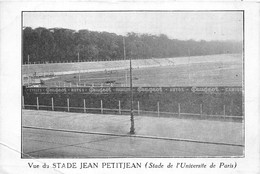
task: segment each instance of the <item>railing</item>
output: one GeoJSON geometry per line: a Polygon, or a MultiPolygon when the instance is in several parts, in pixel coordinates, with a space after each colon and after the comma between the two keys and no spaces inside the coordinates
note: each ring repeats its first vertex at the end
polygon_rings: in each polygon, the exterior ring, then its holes
{"type": "MultiPolygon", "coordinates": [[[[36,104],[34,105],[30,105],[24,104],[24,98],[22,95],[22,108],[25,109],[48,110],[53,111],[80,112],[83,113],[108,114],[114,114],[125,115],[130,114],[130,109],[123,109],[121,106],[121,102],[119,99],[118,104],[118,108],[104,108],[102,99],[101,101],[100,99],[100,107],[96,108],[90,108],[86,107],[86,101],[84,98],[83,103],[83,107],[79,107],[71,106],[70,100],[71,99],[67,98],[67,106],[58,106],[54,105],[54,100],[52,97],[50,103],[52,104],[48,105],[41,105],[37,96],[36,99],[36,104]]],[[[243,116],[239,116],[227,115],[226,116],[225,105],[223,105],[223,115],[207,115],[203,113],[203,108],[202,103],[199,107],[200,113],[185,113],[181,111],[181,105],[179,102],[178,107],[178,112],[169,112],[161,111],[160,108],[160,102],[157,102],[157,106],[156,111],[152,111],[142,110],[140,107],[139,101],[137,101],[137,109],[133,109],[136,116],[144,116],[165,117],[186,118],[200,119],[227,120],[237,121],[241,121],[245,118],[243,116]]]]}

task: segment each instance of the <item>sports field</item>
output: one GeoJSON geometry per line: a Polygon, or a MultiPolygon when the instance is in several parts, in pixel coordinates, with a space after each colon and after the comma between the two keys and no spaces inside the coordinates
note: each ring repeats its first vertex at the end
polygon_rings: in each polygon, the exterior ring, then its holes
{"type": "MultiPolygon", "coordinates": [[[[133,60],[133,86],[154,86],[152,87],[161,86],[242,86],[243,70],[242,55],[237,54],[235,55],[224,55],[206,56],[188,57],[180,58],[160,59],[138,60],[133,60]]],[[[110,62],[92,62],[88,63],[84,62],[76,64],[71,63],[71,69],[70,70],[67,63],[55,65],[29,65],[32,71],[36,71],[39,69],[42,74],[45,68],[47,73],[49,69],[56,70],[54,66],[61,71],[64,71],[65,75],[58,75],[53,78],[44,81],[44,86],[74,86],[79,84],[81,86],[89,86],[94,85],[98,86],[102,85],[125,86],[125,85],[129,86],[129,70],[123,69],[128,66],[129,62],[126,61],[110,62]],[[68,73],[73,72],[75,73],[68,73]]],[[[26,66],[23,67],[23,73],[27,71],[26,66]]]]}
{"type": "Polygon", "coordinates": [[[191,120],[172,118],[140,117],[135,117],[135,125],[136,135],[128,135],[130,126],[129,115],[107,115],[87,114],[58,112],[44,111],[22,110],[22,133],[23,145],[22,143],[23,158],[78,158],[101,157],[242,157],[244,154],[243,123],[206,120],[191,120]]]}
{"type": "MultiPolygon", "coordinates": [[[[164,66],[159,67],[136,69],[133,70],[133,86],[242,86],[242,64],[237,62],[221,63],[213,63],[200,63],[189,65],[164,66]]],[[[93,84],[101,84],[105,85],[112,82],[116,86],[123,84],[125,84],[126,79],[125,77],[126,71],[122,70],[116,70],[112,71],[91,73],[81,73],[80,76],[80,83],[78,79],[79,75],[75,74],[59,76],[53,79],[47,80],[45,84],[48,86],[53,84],[69,86],[71,82],[74,85],[78,83],[82,85],[90,86],[93,84]]],[[[129,87],[129,72],[127,72],[127,84],[129,87]]]]}

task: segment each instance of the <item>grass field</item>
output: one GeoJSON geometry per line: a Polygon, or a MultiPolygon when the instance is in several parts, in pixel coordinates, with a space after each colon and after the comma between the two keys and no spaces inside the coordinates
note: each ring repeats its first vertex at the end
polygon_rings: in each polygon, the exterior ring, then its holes
{"type": "MultiPolygon", "coordinates": [[[[174,65],[166,66],[167,65],[162,66],[143,68],[133,68],[133,86],[242,86],[242,78],[243,66],[241,56],[236,55],[233,60],[225,59],[220,61],[219,59],[206,61],[205,57],[201,57],[201,63],[197,59],[189,62],[179,62],[174,65]]],[[[111,70],[107,71],[93,72],[84,73],[80,73],[80,82],[79,79],[79,73],[56,76],[55,78],[46,80],[45,83],[46,86],[74,86],[77,84],[88,86],[90,86],[93,84],[98,86],[102,84],[103,86],[109,85],[113,82],[113,86],[124,86],[127,80],[127,86],[129,86],[129,70],[111,70]]]]}

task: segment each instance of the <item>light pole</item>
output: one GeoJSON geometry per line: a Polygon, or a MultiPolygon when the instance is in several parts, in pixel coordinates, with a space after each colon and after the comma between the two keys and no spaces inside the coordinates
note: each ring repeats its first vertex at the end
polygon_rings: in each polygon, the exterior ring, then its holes
{"type": "Polygon", "coordinates": [[[133,105],[133,92],[132,77],[132,63],[131,59],[132,59],[130,55],[130,85],[131,97],[131,101],[130,116],[131,125],[130,130],[130,134],[135,134],[134,121],[133,105]]]}
{"type": "MultiPolygon", "coordinates": [[[[133,105],[133,94],[132,79],[132,62],[131,58],[132,54],[131,54],[129,59],[130,61],[130,101],[131,99],[130,108],[130,119],[131,123],[130,132],[128,133],[132,134],[135,134],[134,121],[133,105]]],[[[126,60],[125,44],[125,39],[123,36],[123,40],[124,54],[124,60],[126,60]]],[[[126,85],[127,83],[127,68],[126,70],[126,85]]]]}
{"type": "Polygon", "coordinates": [[[29,61],[30,57],[28,53],[28,65],[27,63],[28,69],[28,86],[30,84],[30,80],[29,69],[29,61]]]}
{"type": "MultiPolygon", "coordinates": [[[[123,42],[124,56],[124,63],[126,59],[125,43],[125,39],[123,36],[123,42]]],[[[127,69],[126,67],[125,74],[125,88],[127,85],[127,69]]]]}
{"type": "Polygon", "coordinates": [[[78,74],[79,78],[79,83],[80,81],[80,73],[79,60],[79,51],[78,53],[78,66],[79,70],[78,74]]]}
{"type": "Polygon", "coordinates": [[[188,81],[190,87],[191,82],[190,84],[190,49],[188,47],[188,57],[189,55],[188,60],[188,74],[189,72],[188,77],[188,79],[189,83],[188,81]]]}

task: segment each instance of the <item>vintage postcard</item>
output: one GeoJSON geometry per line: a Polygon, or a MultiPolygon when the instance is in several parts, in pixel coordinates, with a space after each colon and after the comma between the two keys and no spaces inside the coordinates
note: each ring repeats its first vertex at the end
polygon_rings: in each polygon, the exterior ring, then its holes
{"type": "Polygon", "coordinates": [[[64,158],[69,157],[78,158],[103,157],[244,157],[244,96],[243,89],[244,85],[243,72],[243,11],[126,11],[46,12],[23,11],[22,16],[23,21],[22,38],[22,81],[23,85],[22,98],[22,158],[64,158]]]}
{"type": "MultiPolygon", "coordinates": [[[[1,34],[4,39],[0,46],[7,44],[1,52],[1,61],[10,68],[10,62],[14,62],[15,73],[9,74],[6,66],[1,72],[1,102],[7,97],[8,92],[4,84],[14,85],[17,90],[12,94],[7,107],[1,104],[3,127],[1,134],[1,150],[4,154],[1,158],[0,165],[5,173],[15,173],[15,167],[10,167],[13,155],[16,159],[17,165],[27,173],[112,173],[116,172],[137,173],[162,171],[166,173],[206,173],[210,171],[214,173],[259,173],[259,108],[255,106],[259,105],[259,87],[252,88],[259,81],[250,75],[258,76],[259,61],[254,53],[258,48],[259,28],[252,24],[257,21],[248,17],[259,13],[259,9],[243,2],[225,6],[225,3],[215,3],[215,8],[211,8],[209,2],[207,8],[186,4],[172,8],[162,5],[155,8],[156,2],[138,9],[136,3],[130,3],[128,8],[121,3],[115,7],[101,3],[75,3],[71,6],[65,3],[60,9],[56,3],[52,9],[50,4],[33,6],[25,3],[13,9],[13,16],[21,20],[14,20],[15,24],[5,21],[1,34]],[[13,36],[8,39],[5,34],[9,25],[13,36]],[[12,58],[13,50],[19,57],[12,58]],[[9,80],[15,75],[16,81],[9,80]],[[17,141],[19,146],[12,144],[17,141]],[[11,107],[14,101],[16,107],[11,107]],[[7,151],[12,151],[9,157],[7,151]],[[83,8],[87,4],[91,6],[83,8]],[[10,130],[13,126],[17,128],[10,130]]],[[[11,8],[7,2],[5,6],[11,8]]]]}

